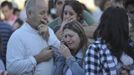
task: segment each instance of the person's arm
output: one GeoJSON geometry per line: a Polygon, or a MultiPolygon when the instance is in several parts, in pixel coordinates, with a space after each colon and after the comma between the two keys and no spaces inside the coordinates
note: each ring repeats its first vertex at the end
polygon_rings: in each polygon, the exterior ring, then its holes
{"type": "Polygon", "coordinates": [[[99,59],[100,61],[98,54],[95,49],[96,48],[95,45],[91,44],[87,50],[86,49],[85,62],[85,75],[100,75],[99,72],[100,68],[100,64],[98,63],[100,63],[99,59]]]}
{"type": "Polygon", "coordinates": [[[65,64],[65,58],[63,56],[62,57],[60,53],[56,52],[55,51],[54,58],[54,65],[52,75],[63,75],[63,72],[65,64]]]}
{"type": "Polygon", "coordinates": [[[89,26],[95,24],[95,21],[92,16],[88,11],[84,10],[82,14],[84,19],[85,22],[86,20],[86,22],[89,26]]]}
{"type": "Polygon", "coordinates": [[[109,49],[106,48],[106,46],[103,46],[103,53],[100,55],[103,57],[100,58],[102,63],[104,64],[102,65],[105,71],[108,75],[117,75],[117,71],[116,66],[117,66],[111,53],[109,49]]]}
{"type": "Polygon", "coordinates": [[[62,38],[63,28],[67,22],[68,21],[63,21],[60,26],[56,26],[55,28],[56,32],[55,32],[58,39],[61,40],[62,38]]]}
{"type": "Polygon", "coordinates": [[[74,75],[85,75],[84,70],[85,69],[81,67],[73,56],[71,57],[70,57],[67,59],[66,60],[67,65],[68,65],[71,70],[73,74],[74,75]]]}
{"type": "Polygon", "coordinates": [[[32,56],[25,58],[25,54],[26,50],[24,46],[22,41],[19,36],[13,35],[9,40],[7,47],[7,53],[6,58],[7,56],[7,70],[9,73],[10,74],[23,74],[24,73],[33,71],[37,63],[34,57],[32,56]]]}

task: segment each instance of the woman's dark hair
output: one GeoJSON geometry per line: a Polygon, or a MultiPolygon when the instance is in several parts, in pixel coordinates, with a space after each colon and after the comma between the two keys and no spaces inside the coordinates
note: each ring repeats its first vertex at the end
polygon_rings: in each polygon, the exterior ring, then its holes
{"type": "Polygon", "coordinates": [[[127,13],[125,10],[126,9],[115,7],[108,7],[110,8],[106,9],[106,12],[105,10],[101,17],[99,26],[98,27],[95,31],[94,35],[94,39],[98,38],[96,37],[100,37],[104,40],[105,40],[108,45],[110,45],[110,49],[113,55],[117,57],[118,61],[120,59],[122,52],[124,52],[131,56],[134,60],[133,49],[133,48],[129,46],[129,25],[127,13]]]}
{"type": "Polygon", "coordinates": [[[81,24],[77,21],[72,21],[74,22],[67,23],[63,28],[63,32],[65,29],[69,29],[77,33],[80,38],[80,42],[79,49],[77,50],[82,49],[84,54],[85,54],[85,50],[87,49],[88,41],[87,37],[86,36],[85,32],[81,24]]]}
{"type": "Polygon", "coordinates": [[[86,4],[81,3],[81,4],[83,8],[83,10],[85,10],[89,12],[90,13],[92,13],[91,10],[88,9],[85,5],[86,4]]]}
{"type": "Polygon", "coordinates": [[[23,23],[23,22],[19,17],[17,20],[16,18],[16,21],[14,22],[17,22],[21,27],[23,23]]]}
{"type": "Polygon", "coordinates": [[[61,17],[63,21],[64,10],[66,5],[67,6],[68,5],[72,7],[75,12],[76,12],[78,17],[79,17],[78,21],[80,22],[84,19],[83,18],[82,14],[84,9],[82,5],[79,1],[72,0],[72,1],[69,0],[64,2],[66,3],[64,4],[61,17]]]}
{"type": "Polygon", "coordinates": [[[14,8],[13,12],[14,16],[16,13],[22,11],[18,8],[14,8]]]}

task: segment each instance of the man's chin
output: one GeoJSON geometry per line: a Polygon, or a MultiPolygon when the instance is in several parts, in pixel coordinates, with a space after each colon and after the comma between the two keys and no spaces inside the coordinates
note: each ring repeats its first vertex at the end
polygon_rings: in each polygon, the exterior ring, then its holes
{"type": "Polygon", "coordinates": [[[74,50],[73,46],[72,47],[71,45],[67,47],[72,50],[73,48],[74,50]]]}

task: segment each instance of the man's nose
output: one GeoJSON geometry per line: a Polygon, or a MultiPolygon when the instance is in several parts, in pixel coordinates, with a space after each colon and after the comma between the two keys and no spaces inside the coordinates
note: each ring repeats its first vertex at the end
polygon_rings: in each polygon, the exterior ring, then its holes
{"type": "Polygon", "coordinates": [[[45,15],[43,17],[44,20],[48,21],[48,17],[49,16],[45,15]]]}

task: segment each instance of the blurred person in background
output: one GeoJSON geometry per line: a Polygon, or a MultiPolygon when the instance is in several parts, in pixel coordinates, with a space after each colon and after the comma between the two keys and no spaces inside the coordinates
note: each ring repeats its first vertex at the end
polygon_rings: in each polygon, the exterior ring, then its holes
{"type": "Polygon", "coordinates": [[[124,2],[124,6],[128,13],[130,24],[130,36],[134,41],[134,0],[127,0],[124,2]]]}
{"type": "Polygon", "coordinates": [[[12,26],[13,28],[14,29],[15,29],[13,25],[17,18],[18,17],[13,14],[13,9],[14,9],[11,2],[5,1],[1,3],[1,9],[4,16],[4,20],[3,21],[8,24],[12,26]]]}
{"type": "Polygon", "coordinates": [[[123,6],[125,0],[111,0],[112,6],[123,8],[124,8],[124,4],[123,6]]]}
{"type": "Polygon", "coordinates": [[[24,4],[24,7],[21,11],[19,16],[20,20],[23,20],[21,21],[26,22],[27,17],[25,7],[28,0],[26,0],[24,4]]]}
{"type": "Polygon", "coordinates": [[[61,16],[63,8],[64,5],[66,0],[56,0],[56,4],[55,2],[56,6],[56,12],[58,17],[61,16]]]}
{"type": "Polygon", "coordinates": [[[19,17],[20,13],[20,9],[16,8],[14,8],[13,14],[17,16],[18,18],[16,20],[13,25],[15,27],[15,31],[16,30],[22,26],[23,22],[19,17]]]}
{"type": "MultiPolygon", "coordinates": [[[[112,6],[117,7],[124,8],[123,4],[125,0],[102,0],[101,4],[100,2],[100,7],[102,10],[103,11],[112,6]]],[[[100,0],[98,0],[98,1],[99,1],[100,0]]]]}
{"type": "Polygon", "coordinates": [[[98,4],[103,12],[105,9],[109,8],[109,7],[114,6],[114,7],[120,7],[120,8],[124,8],[124,5],[123,5],[125,1],[127,1],[127,0],[95,0],[97,2],[96,4],[98,4]],[[100,3],[99,3],[100,2],[100,3]],[[98,3],[99,3],[99,4],[98,3]]]}
{"type": "Polygon", "coordinates": [[[18,8],[14,8],[13,13],[15,16],[19,17],[20,13],[21,10],[18,8]]]}
{"type": "Polygon", "coordinates": [[[112,5],[111,0],[95,0],[95,4],[100,7],[100,8],[103,12],[105,10],[112,5]]]}
{"type": "Polygon", "coordinates": [[[13,31],[12,27],[8,24],[3,22],[4,21],[0,21],[0,30],[1,38],[3,46],[3,49],[1,57],[3,61],[5,66],[6,66],[6,53],[7,47],[7,43],[10,37],[13,32],[13,31]]]}
{"type": "MultiPolygon", "coordinates": [[[[65,3],[70,1],[71,2],[70,0],[57,0],[56,3],[57,17],[57,18],[53,20],[53,21],[48,24],[52,29],[56,28],[54,27],[61,24],[62,23],[62,19],[61,16],[62,18],[61,14],[62,16],[63,7],[65,3]]],[[[93,18],[92,17],[89,12],[84,10],[82,13],[84,19],[88,25],[92,25],[96,23],[95,22],[93,18]]],[[[74,1],[76,0],[72,0],[74,1]]]]}
{"type": "Polygon", "coordinates": [[[55,26],[60,25],[62,20],[61,19],[62,10],[65,3],[65,0],[56,0],[55,2],[56,10],[56,14],[57,18],[55,18],[52,22],[48,23],[48,27],[49,25],[54,31],[55,26]]]}
{"type": "Polygon", "coordinates": [[[20,19],[19,18],[15,21],[14,25],[16,28],[16,30],[22,26],[24,22],[20,19]]]}
{"type": "Polygon", "coordinates": [[[49,22],[53,21],[53,19],[57,18],[57,15],[55,5],[56,0],[49,0],[49,5],[48,16],[48,20],[49,22]]]}
{"type": "Polygon", "coordinates": [[[92,10],[92,15],[95,20],[98,26],[100,19],[100,18],[103,12],[100,7],[99,4],[100,6],[101,2],[100,0],[94,0],[94,2],[95,8],[93,12],[92,10]]]}
{"type": "Polygon", "coordinates": [[[102,10],[101,10],[99,5],[100,5],[102,0],[82,0],[84,1],[80,1],[87,7],[87,9],[91,11],[91,13],[90,13],[94,20],[96,25],[98,25],[99,21],[100,18],[102,14],[102,10]],[[91,6],[92,4],[92,8],[91,6]],[[90,4],[89,5],[89,3],[90,3],[90,4]]]}

